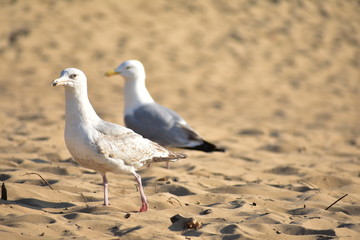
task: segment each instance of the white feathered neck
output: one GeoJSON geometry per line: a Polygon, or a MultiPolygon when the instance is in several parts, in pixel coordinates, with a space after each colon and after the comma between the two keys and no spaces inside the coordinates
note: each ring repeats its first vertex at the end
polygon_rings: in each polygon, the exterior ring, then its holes
{"type": "Polygon", "coordinates": [[[74,87],[65,87],[65,95],[66,99],[65,108],[65,116],[66,124],[79,124],[84,123],[85,125],[95,123],[100,120],[100,119],[93,108],[88,98],[87,87],[86,82],[74,87]]]}
{"type": "Polygon", "coordinates": [[[124,111],[125,115],[127,115],[132,114],[134,110],[144,104],[149,103],[153,103],[154,101],[147,89],[145,83],[145,74],[144,70],[142,74],[141,72],[132,77],[125,77],[124,96],[125,94],[125,107],[124,111]]]}

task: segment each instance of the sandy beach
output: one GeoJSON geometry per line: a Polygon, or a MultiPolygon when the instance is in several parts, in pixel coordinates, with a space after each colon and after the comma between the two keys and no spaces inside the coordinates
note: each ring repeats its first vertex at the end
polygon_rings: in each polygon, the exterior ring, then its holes
{"type": "Polygon", "coordinates": [[[114,0],[99,1],[1,0],[0,5],[0,161],[0,183],[6,188],[7,198],[0,200],[0,239],[13,240],[32,239],[212,239],[235,240],[265,239],[326,240],[330,239],[353,240],[360,238],[360,3],[354,0],[305,1],[259,0],[218,1],[114,0]],[[227,149],[226,153],[208,153],[176,149],[190,156],[165,168],[165,164],[153,164],[139,170],[150,206],[147,212],[139,213],[140,198],[132,175],[108,173],[111,206],[103,206],[102,178],[98,173],[80,166],[71,158],[64,141],[64,89],[50,87],[50,82],[59,76],[62,69],[69,67],[79,68],[87,75],[90,100],[101,119],[123,125],[124,81],[120,76],[107,77],[103,74],[128,59],[138,59],[144,64],[147,75],[147,87],[156,101],[176,111],[205,139],[227,149]]]}

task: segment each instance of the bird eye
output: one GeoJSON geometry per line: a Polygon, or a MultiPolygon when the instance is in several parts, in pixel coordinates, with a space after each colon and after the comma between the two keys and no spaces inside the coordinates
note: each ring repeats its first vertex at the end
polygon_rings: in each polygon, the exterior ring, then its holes
{"type": "Polygon", "coordinates": [[[131,67],[132,66],[127,66],[126,69],[130,69],[131,67]]]}
{"type": "Polygon", "coordinates": [[[76,78],[77,76],[77,74],[71,74],[69,77],[72,79],[76,78]]]}

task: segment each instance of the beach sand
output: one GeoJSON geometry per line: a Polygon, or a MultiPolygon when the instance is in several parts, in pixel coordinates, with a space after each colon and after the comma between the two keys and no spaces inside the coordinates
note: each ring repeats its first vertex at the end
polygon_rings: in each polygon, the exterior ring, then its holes
{"type": "Polygon", "coordinates": [[[360,5],[358,1],[333,0],[329,1],[244,1],[167,1],[163,0],[105,1],[46,1],[2,0],[0,4],[0,131],[0,184],[4,183],[7,191],[7,200],[0,200],[0,239],[297,239],[302,240],[347,239],[360,239],[360,5]],[[64,142],[64,89],[50,87],[50,83],[66,66],[82,69],[88,77],[89,98],[98,114],[105,120],[123,125],[123,80],[120,76],[109,78],[104,76],[104,72],[129,59],[137,59],[143,62],[147,73],[147,87],[155,100],[179,113],[205,139],[227,149],[226,153],[206,153],[175,149],[190,155],[187,159],[171,164],[168,170],[164,164],[155,164],[140,170],[150,209],[144,213],[138,213],[140,200],[133,177],[128,174],[108,174],[111,207],[101,206],[103,195],[100,175],[82,167],[72,160],[64,142]],[[173,224],[170,219],[178,213],[181,217],[173,224]],[[340,201],[327,208],[344,195],[340,201]]]}

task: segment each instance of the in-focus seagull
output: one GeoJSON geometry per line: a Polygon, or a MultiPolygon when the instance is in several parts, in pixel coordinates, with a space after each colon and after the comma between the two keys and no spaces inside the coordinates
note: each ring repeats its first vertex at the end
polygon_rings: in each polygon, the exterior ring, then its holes
{"type": "Polygon", "coordinates": [[[61,73],[59,78],[52,81],[51,86],[63,86],[65,89],[66,105],[65,114],[65,142],[68,149],[74,160],[84,167],[95,170],[102,175],[104,191],[104,205],[109,205],[108,194],[108,183],[106,173],[111,172],[117,173],[124,172],[131,172],[135,177],[139,188],[142,204],[139,212],[147,211],[148,207],[147,200],[142,185],[141,178],[135,171],[146,163],[177,161],[178,159],[188,157],[184,154],[170,152],[158,144],[144,138],[140,135],[125,127],[104,121],[97,115],[88,98],[87,89],[87,79],[85,75],[81,70],[74,68],[66,68],[61,73]]]}

